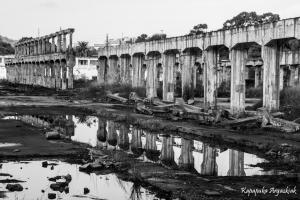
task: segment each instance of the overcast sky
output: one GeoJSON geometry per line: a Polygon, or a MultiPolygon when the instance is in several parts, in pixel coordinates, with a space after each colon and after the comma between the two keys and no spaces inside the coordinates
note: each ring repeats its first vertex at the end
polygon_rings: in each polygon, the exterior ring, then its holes
{"type": "Polygon", "coordinates": [[[243,11],[255,11],[259,14],[266,12],[278,13],[281,18],[300,17],[300,0],[0,0],[0,35],[15,39],[19,39],[23,36],[28,36],[37,37],[39,28],[41,36],[47,34],[57,31],[61,28],[75,28],[74,41],[89,41],[92,46],[95,43],[103,43],[107,34],[109,34],[109,38],[120,38],[123,36],[135,37],[143,33],[150,35],[154,33],[158,33],[162,31],[169,36],[174,36],[186,34],[195,25],[201,23],[207,23],[209,30],[217,29],[222,27],[223,22],[243,11]]]}

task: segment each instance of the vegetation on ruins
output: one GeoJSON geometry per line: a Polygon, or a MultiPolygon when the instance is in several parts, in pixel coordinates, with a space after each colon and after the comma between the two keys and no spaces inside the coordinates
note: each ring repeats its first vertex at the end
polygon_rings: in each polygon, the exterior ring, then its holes
{"type": "Polygon", "coordinates": [[[140,42],[153,41],[157,40],[166,39],[167,37],[167,35],[163,33],[156,33],[158,34],[153,34],[153,35],[148,37],[148,35],[146,34],[141,34],[140,37],[139,35],[135,41],[136,43],[140,42]]]}
{"type": "Polygon", "coordinates": [[[265,23],[270,23],[275,22],[280,20],[280,16],[278,14],[274,14],[270,12],[259,15],[255,12],[242,12],[240,13],[232,18],[233,19],[226,20],[223,24],[223,29],[228,29],[235,28],[244,27],[252,25],[257,25],[265,23]]]}
{"type": "Polygon", "coordinates": [[[11,45],[11,44],[4,42],[1,40],[0,41],[0,55],[5,55],[14,54],[15,50],[14,49],[11,45]]]}
{"type": "Polygon", "coordinates": [[[89,43],[85,41],[79,41],[76,47],[75,48],[75,53],[77,57],[90,57],[97,56],[97,50],[94,48],[90,48],[88,45],[89,43]]]}
{"type": "Polygon", "coordinates": [[[141,42],[145,42],[147,40],[148,36],[147,34],[141,34],[141,35],[137,37],[135,41],[136,43],[141,42]]]}
{"type": "Polygon", "coordinates": [[[203,23],[196,25],[195,25],[192,30],[191,29],[189,35],[195,35],[204,34],[207,30],[208,26],[206,25],[208,24],[203,23]]]}

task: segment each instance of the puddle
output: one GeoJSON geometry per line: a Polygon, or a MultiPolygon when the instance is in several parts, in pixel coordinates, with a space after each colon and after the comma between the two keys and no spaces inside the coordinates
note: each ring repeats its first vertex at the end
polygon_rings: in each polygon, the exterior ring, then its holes
{"type": "Polygon", "coordinates": [[[11,147],[21,146],[21,144],[17,143],[0,143],[0,148],[11,147]]]}
{"type": "Polygon", "coordinates": [[[242,176],[265,175],[277,175],[285,172],[275,170],[265,171],[258,167],[253,167],[249,166],[264,162],[268,161],[255,155],[240,151],[228,148],[224,149],[214,147],[207,143],[201,141],[184,138],[175,135],[158,134],[138,129],[129,125],[120,124],[97,117],[85,116],[33,116],[18,116],[14,118],[36,126],[45,127],[54,127],[58,129],[72,140],[79,142],[86,143],[94,147],[109,149],[116,149],[125,151],[130,154],[134,154],[136,158],[148,162],[155,162],[187,170],[196,172],[203,175],[222,176],[242,176]]]}
{"type": "MultiPolygon", "coordinates": [[[[21,180],[27,182],[21,183],[24,189],[22,192],[5,192],[6,199],[42,199],[40,200],[48,199],[48,193],[56,193],[56,199],[65,199],[69,200],[78,199],[91,199],[124,200],[137,199],[141,200],[154,199],[158,199],[154,193],[132,182],[124,181],[118,178],[116,174],[98,175],[93,173],[89,174],[78,171],[79,165],[71,164],[59,161],[49,161],[56,164],[52,171],[50,165],[46,168],[42,167],[42,161],[31,161],[26,163],[18,162],[14,162],[2,163],[2,168],[0,168],[0,173],[7,173],[13,175],[13,179],[21,180]],[[51,182],[49,181],[47,177],[54,177],[60,175],[66,175],[69,174],[72,176],[72,180],[69,184],[69,193],[53,191],[50,187],[51,182]],[[90,191],[87,195],[83,195],[83,191],[86,186],[90,191]],[[42,190],[46,191],[43,194],[42,190]]],[[[7,191],[5,188],[6,184],[0,184],[0,191],[7,191]]],[[[0,180],[7,178],[0,176],[0,180]]]]}

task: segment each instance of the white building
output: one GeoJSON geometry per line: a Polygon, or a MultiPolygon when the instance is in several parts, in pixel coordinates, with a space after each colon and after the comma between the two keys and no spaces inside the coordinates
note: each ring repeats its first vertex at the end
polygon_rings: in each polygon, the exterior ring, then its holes
{"type": "Polygon", "coordinates": [[[97,78],[97,58],[95,57],[76,57],[76,63],[73,69],[74,79],[76,79],[76,80],[81,78],[90,80],[94,79],[95,81],[97,78]]]}
{"type": "Polygon", "coordinates": [[[11,61],[14,57],[14,55],[0,55],[0,79],[6,79],[6,72],[5,63],[11,61]]]}

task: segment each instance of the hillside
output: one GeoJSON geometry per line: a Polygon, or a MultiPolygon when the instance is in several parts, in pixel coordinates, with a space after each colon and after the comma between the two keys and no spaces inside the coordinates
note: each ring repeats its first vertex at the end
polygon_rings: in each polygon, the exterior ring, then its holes
{"type": "Polygon", "coordinates": [[[18,40],[14,40],[7,37],[3,36],[0,35],[0,41],[11,44],[13,47],[14,45],[17,41],[18,40]]]}

